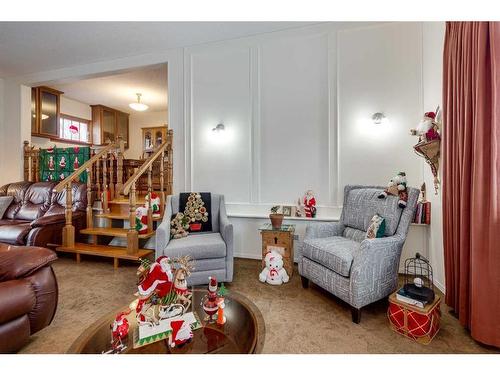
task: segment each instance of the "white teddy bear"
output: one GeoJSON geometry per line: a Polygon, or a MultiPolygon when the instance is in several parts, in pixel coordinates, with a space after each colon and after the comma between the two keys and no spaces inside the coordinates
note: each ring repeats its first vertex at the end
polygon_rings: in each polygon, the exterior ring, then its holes
{"type": "Polygon", "coordinates": [[[259,276],[259,280],[262,282],[266,282],[272,285],[280,285],[289,281],[289,277],[286,271],[283,267],[283,259],[281,254],[273,250],[267,253],[265,257],[265,262],[266,266],[262,271],[259,276]]]}

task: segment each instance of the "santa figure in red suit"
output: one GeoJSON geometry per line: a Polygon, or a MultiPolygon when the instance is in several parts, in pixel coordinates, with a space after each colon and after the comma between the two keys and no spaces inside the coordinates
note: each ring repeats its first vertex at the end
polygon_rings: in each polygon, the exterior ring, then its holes
{"type": "Polygon", "coordinates": [[[148,298],[152,293],[156,291],[157,296],[161,298],[167,295],[172,289],[173,276],[171,264],[169,258],[166,256],[160,256],[150,267],[149,271],[145,278],[138,286],[138,294],[140,299],[148,298]]]}
{"type": "Polygon", "coordinates": [[[316,213],[316,202],[313,191],[312,190],[308,190],[305,195],[304,198],[304,206],[305,216],[308,217],[315,217],[316,213]]]}
{"type": "Polygon", "coordinates": [[[171,347],[181,346],[190,341],[193,337],[192,328],[191,330],[190,324],[183,320],[176,320],[171,322],[170,321],[170,325],[172,330],[171,336],[169,338],[169,343],[171,347]]]}
{"type": "Polygon", "coordinates": [[[129,331],[129,323],[126,317],[130,312],[131,311],[126,311],[128,312],[122,312],[117,315],[112,325],[112,332],[113,342],[118,340],[121,344],[121,340],[127,336],[129,331]]]}

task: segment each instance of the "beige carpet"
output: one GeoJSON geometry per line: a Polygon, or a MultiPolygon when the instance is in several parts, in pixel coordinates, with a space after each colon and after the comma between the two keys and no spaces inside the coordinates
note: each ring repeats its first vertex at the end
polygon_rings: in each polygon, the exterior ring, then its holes
{"type": "MultiPolygon", "coordinates": [[[[315,286],[303,290],[297,271],[288,284],[274,287],[257,281],[261,262],[253,260],[236,259],[234,281],[227,286],[242,293],[254,301],[263,314],[266,326],[264,353],[494,353],[499,351],[479,345],[470,336],[448,312],[444,304],[441,330],[432,342],[426,346],[414,342],[391,331],[386,316],[386,304],[382,302],[363,308],[361,324],[352,324],[349,306],[315,286]]],[[[56,315],[51,325],[32,337],[30,343],[23,348],[22,353],[64,353],[85,328],[105,313],[118,309],[132,301],[135,290],[135,264],[125,264],[115,271],[111,262],[100,259],[83,258],[82,264],[77,265],[73,258],[62,257],[53,265],[59,284],[59,303],[56,315]]]]}

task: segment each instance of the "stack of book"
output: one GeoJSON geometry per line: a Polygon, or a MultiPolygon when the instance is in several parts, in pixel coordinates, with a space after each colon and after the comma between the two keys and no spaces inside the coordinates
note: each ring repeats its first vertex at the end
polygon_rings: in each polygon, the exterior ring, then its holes
{"type": "Polygon", "coordinates": [[[413,221],[413,223],[420,224],[430,224],[431,218],[431,202],[427,201],[418,201],[417,206],[415,214],[413,221]]]}
{"type": "Polygon", "coordinates": [[[417,299],[411,297],[405,292],[404,287],[402,287],[397,291],[396,296],[397,300],[398,300],[407,304],[418,307],[423,309],[427,303],[426,301],[417,300],[417,299]]]}

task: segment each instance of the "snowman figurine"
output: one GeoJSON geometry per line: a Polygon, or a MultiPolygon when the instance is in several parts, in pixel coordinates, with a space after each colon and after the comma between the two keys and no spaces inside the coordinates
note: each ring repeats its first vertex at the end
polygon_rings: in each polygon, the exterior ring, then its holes
{"type": "Polygon", "coordinates": [[[266,282],[272,285],[280,285],[289,281],[289,277],[286,271],[283,267],[283,259],[281,254],[276,251],[272,250],[266,254],[265,259],[265,263],[266,265],[258,277],[261,282],[266,282]]]}

